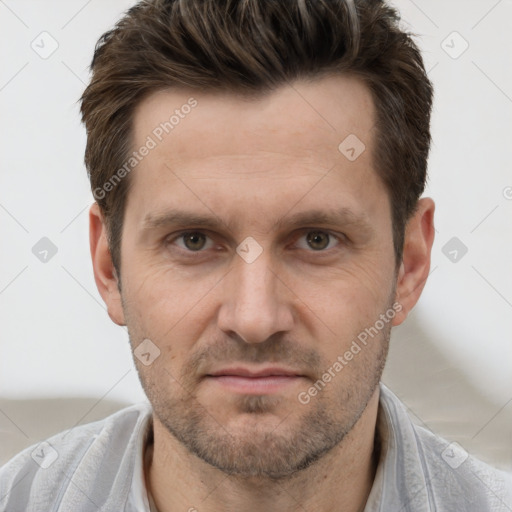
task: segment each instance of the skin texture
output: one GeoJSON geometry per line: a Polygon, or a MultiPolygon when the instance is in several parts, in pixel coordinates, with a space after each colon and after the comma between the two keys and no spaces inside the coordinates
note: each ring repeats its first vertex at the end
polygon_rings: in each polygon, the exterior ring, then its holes
{"type": "Polygon", "coordinates": [[[227,94],[169,90],[152,94],[138,106],[134,121],[134,148],[138,148],[161,122],[192,97],[198,104],[132,171],[121,245],[121,294],[109,254],[105,225],[97,204],[90,211],[91,250],[96,282],[113,322],[128,326],[133,350],[148,338],[161,352],[148,366],[134,358],[144,388],[154,408],[154,444],[148,448],[147,484],[160,512],[184,510],[215,511],[292,511],[301,506],[308,511],[363,510],[377,469],[374,441],[379,395],[378,384],[386,358],[391,327],[401,323],[418,300],[429,272],[432,242],[434,202],[423,197],[407,226],[403,260],[396,272],[389,198],[373,166],[374,106],[369,90],[353,77],[335,76],[309,82],[300,81],[253,100],[227,94]],[[273,365],[293,370],[295,376],[273,390],[248,393],[207,375],[235,366],[258,370],[273,365]],[[306,404],[297,397],[308,391],[350,347],[364,329],[384,323],[383,327],[325,384],[306,404]],[[337,147],[349,134],[355,134],[367,148],[352,162],[337,147]],[[177,224],[178,212],[209,218],[211,222],[195,218],[177,224]],[[190,244],[180,235],[185,230],[197,233],[190,244]],[[395,312],[391,320],[375,324],[389,310],[395,312]],[[240,254],[254,256],[256,249],[263,251],[249,264],[240,254]],[[239,246],[249,236],[258,244],[239,246]],[[323,217],[342,211],[343,215],[331,219],[323,217]]]}

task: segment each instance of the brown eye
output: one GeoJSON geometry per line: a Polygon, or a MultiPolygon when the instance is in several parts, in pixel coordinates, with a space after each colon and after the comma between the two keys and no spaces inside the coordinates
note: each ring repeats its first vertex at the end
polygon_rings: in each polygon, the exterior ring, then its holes
{"type": "Polygon", "coordinates": [[[308,233],[306,238],[308,246],[315,250],[323,250],[328,246],[330,241],[330,237],[328,233],[321,231],[313,231],[308,233]]]}
{"type": "Polygon", "coordinates": [[[198,251],[204,248],[206,241],[207,237],[203,233],[197,232],[192,232],[188,233],[183,233],[182,238],[183,242],[186,248],[192,251],[198,251]]]}

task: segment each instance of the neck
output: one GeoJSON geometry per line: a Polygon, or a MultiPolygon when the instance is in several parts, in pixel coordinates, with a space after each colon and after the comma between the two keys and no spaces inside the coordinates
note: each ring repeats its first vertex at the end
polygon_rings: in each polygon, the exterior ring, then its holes
{"type": "Polygon", "coordinates": [[[265,478],[245,478],[234,475],[228,475],[206,463],[192,454],[172,436],[158,420],[154,418],[154,445],[148,447],[146,474],[147,484],[159,512],[171,512],[187,510],[191,512],[223,512],[227,510],[250,510],[255,512],[296,511],[298,506],[311,512],[327,512],[341,510],[345,512],[363,512],[375,475],[378,456],[374,443],[379,396],[378,386],[362,415],[352,429],[339,444],[314,464],[286,479],[272,480],[265,478]]]}

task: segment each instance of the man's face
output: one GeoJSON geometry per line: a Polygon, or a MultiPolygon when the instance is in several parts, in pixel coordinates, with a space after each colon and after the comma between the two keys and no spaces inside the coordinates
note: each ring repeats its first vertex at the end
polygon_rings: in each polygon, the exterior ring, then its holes
{"type": "Polygon", "coordinates": [[[374,144],[374,108],[369,90],[357,79],[333,77],[310,83],[295,83],[258,99],[243,99],[232,95],[167,91],[154,94],[139,104],[134,121],[134,150],[146,144],[149,135],[158,143],[132,172],[121,245],[121,284],[124,316],[134,350],[147,338],[145,357],[134,360],[158,421],[194,454],[224,471],[244,475],[286,476],[313,462],[339,443],[357,422],[378,385],[387,350],[391,321],[378,321],[395,303],[395,269],[390,206],[387,192],[375,172],[372,151],[374,144]],[[159,142],[154,130],[178,109],[184,116],[159,142]],[[370,327],[372,334],[358,351],[352,343],[370,327]],[[198,102],[194,108],[180,109],[192,97],[198,102]],[[357,157],[362,148],[355,135],[367,148],[357,157]],[[352,358],[343,355],[352,350],[352,358]]]}

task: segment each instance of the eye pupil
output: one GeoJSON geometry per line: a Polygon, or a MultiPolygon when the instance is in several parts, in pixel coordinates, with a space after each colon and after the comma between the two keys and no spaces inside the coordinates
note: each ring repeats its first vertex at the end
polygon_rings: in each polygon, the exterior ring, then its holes
{"type": "Polygon", "coordinates": [[[329,234],[322,232],[315,231],[309,233],[307,237],[307,242],[310,247],[315,250],[321,250],[328,246],[329,242],[329,234]]]}
{"type": "Polygon", "coordinates": [[[205,244],[206,238],[204,234],[200,233],[187,233],[183,235],[183,237],[185,246],[189,249],[193,251],[197,251],[203,248],[205,244]]]}

